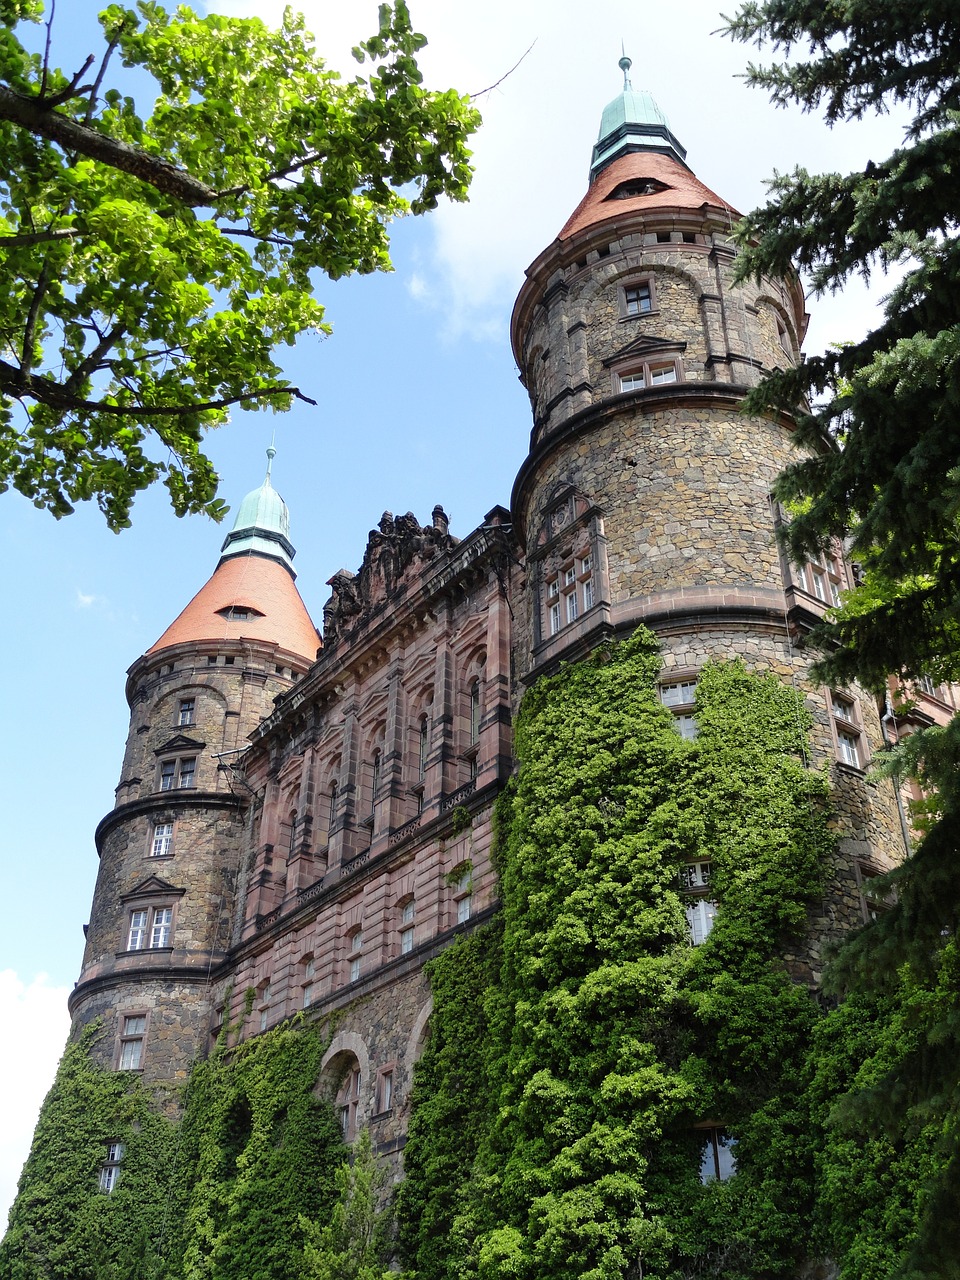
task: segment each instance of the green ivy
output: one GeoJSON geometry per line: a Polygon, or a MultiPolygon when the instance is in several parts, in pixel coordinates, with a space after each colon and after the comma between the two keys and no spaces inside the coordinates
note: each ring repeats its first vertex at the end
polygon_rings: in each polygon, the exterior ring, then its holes
{"type": "Polygon", "coordinates": [[[729,1280],[790,1275],[808,1243],[813,1145],[805,1089],[806,1048],[816,1013],[808,992],[792,981],[782,956],[801,936],[831,847],[824,780],[804,766],[808,723],[801,696],[774,677],[751,674],[739,663],[708,665],[698,677],[696,741],[683,740],[656,693],[661,659],[651,635],[641,634],[538,683],[526,696],[515,728],[519,771],[498,816],[503,935],[500,967],[484,996],[485,1028],[473,1017],[461,1031],[479,974],[454,987],[455,952],[435,978],[436,1013],[417,1089],[400,1229],[420,1280],[475,1276],[483,1280],[592,1280],[719,1275],[729,1280]],[[713,865],[712,897],[720,904],[715,926],[703,946],[690,947],[678,874],[683,862],[709,859],[713,865]],[[721,1124],[737,1141],[737,1177],[700,1184],[701,1123],[721,1124]],[[471,1059],[469,1106],[458,1096],[460,1057],[471,1059]],[[464,1171],[459,1180],[451,1165],[458,1149],[464,1171]],[[429,1233],[439,1227],[444,1237],[430,1248],[429,1233]]]}
{"type": "Polygon", "coordinates": [[[328,1038],[314,1027],[281,1027],[227,1051],[224,1046],[190,1073],[180,1125],[168,1120],[135,1073],[106,1071],[91,1062],[90,1049],[100,1031],[92,1026],[67,1048],[54,1085],[44,1105],[0,1255],[1,1280],[233,1280],[290,1280],[301,1273],[305,1238],[302,1220],[326,1222],[334,1195],[334,1175],[345,1151],[332,1107],[314,1092],[328,1038]],[[125,1144],[118,1182],[110,1195],[98,1191],[98,1179],[109,1139],[125,1144]]]}
{"type": "Polygon", "coordinates": [[[156,1106],[154,1099],[135,1073],[107,1071],[91,1062],[90,1050],[102,1034],[99,1024],[91,1024],[66,1048],[55,1081],[43,1105],[0,1253],[0,1275],[5,1280],[104,1280],[115,1275],[127,1280],[152,1274],[156,1263],[156,1246],[163,1233],[168,1188],[175,1146],[175,1127],[156,1106]],[[120,1141],[124,1147],[121,1175],[111,1195],[99,1192],[99,1174],[107,1155],[107,1141],[120,1141]]]}

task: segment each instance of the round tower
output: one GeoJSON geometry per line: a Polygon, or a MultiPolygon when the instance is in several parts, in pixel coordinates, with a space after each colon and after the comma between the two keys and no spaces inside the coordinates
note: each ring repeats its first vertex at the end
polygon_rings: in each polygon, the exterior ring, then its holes
{"type": "Polygon", "coordinates": [[[196,1054],[204,1052],[210,1017],[208,979],[230,944],[248,793],[231,768],[252,730],[315,659],[320,640],[296,587],[287,507],[271,484],[272,447],[265,482],[244,498],[213,575],[158,640],[129,670],[126,691],[132,715],[115,808],[100,822],[96,835],[100,863],[81,974],[70,1001],[75,1028],[100,1018],[104,1029],[95,1051],[103,1066],[141,1071],[152,1084],[173,1084],[183,1078],[196,1054]]]}
{"type": "Polygon", "coordinates": [[[666,638],[720,624],[773,626],[783,637],[785,601],[770,495],[774,478],[790,459],[789,422],[740,416],[744,394],[769,368],[796,361],[805,326],[802,292],[797,278],[735,284],[732,227],[740,215],[692,174],[684,150],[650,93],[632,90],[624,57],[624,89],[604,110],[586,195],[552,244],[530,265],[511,322],[514,352],[534,409],[531,449],[515,483],[512,511],[528,559],[528,677],[589,649],[603,631],[627,631],[643,620],[666,638]]]}
{"type": "Polygon", "coordinates": [[[877,705],[863,689],[818,689],[807,681],[808,659],[796,642],[852,582],[840,548],[806,565],[791,565],[780,553],[775,532],[785,514],[770,497],[777,476],[795,457],[789,418],[742,414],[744,398],[767,371],[796,362],[807,322],[798,277],[736,283],[732,230],[740,215],[695,176],[666,118],[649,93],[632,90],[627,57],[623,57],[624,89],[604,110],[586,195],[553,242],[531,265],[514,309],[511,341],[534,410],[531,445],[512,492],[514,528],[526,554],[526,587],[515,613],[517,669],[523,683],[590,652],[607,636],[630,634],[641,622],[657,632],[665,662],[659,693],[684,737],[695,737],[697,672],[708,660],[740,658],[753,670],[771,672],[803,689],[813,723],[814,763],[830,767],[838,846],[821,915],[814,912],[805,942],[787,962],[800,980],[818,982],[823,946],[870,914],[869,879],[903,858],[904,846],[894,787],[870,785],[865,770],[884,742],[877,705]]]}

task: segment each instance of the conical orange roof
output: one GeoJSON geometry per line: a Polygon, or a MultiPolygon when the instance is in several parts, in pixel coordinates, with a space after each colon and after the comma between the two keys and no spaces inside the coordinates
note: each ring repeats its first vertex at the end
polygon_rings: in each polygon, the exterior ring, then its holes
{"type": "Polygon", "coordinates": [[[321,641],[295,585],[294,549],[289,540],[289,513],[283,500],[271,484],[271,470],[276,451],[272,444],[267,451],[267,473],[262,485],[244,497],[232,529],[223,543],[221,559],[212,577],[147,653],[151,653],[175,645],[200,641],[235,641],[244,638],[274,644],[313,663],[321,641]]]}
{"type": "Polygon", "coordinates": [[[180,643],[203,641],[234,641],[243,638],[276,644],[312,663],[320,646],[320,638],[302,600],[289,570],[277,560],[253,552],[223,559],[212,576],[148,652],[152,653],[180,643]],[[246,618],[237,615],[246,611],[246,618]]]}
{"type": "Polygon", "coordinates": [[[585,196],[560,232],[558,240],[566,240],[588,228],[608,220],[614,221],[625,215],[659,208],[700,209],[707,205],[720,209],[728,209],[732,221],[739,220],[740,214],[704,184],[682,163],[671,156],[652,151],[635,150],[621,155],[604,167],[591,184],[585,196]],[[629,189],[635,185],[641,185],[644,179],[650,180],[650,194],[615,194],[627,184],[629,189]]]}

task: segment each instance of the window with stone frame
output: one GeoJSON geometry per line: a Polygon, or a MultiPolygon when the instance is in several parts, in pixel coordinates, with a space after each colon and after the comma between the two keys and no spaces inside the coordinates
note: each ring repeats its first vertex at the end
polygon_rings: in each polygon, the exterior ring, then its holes
{"type": "Polygon", "coordinates": [[[862,769],[866,766],[867,752],[857,700],[847,694],[839,691],[830,691],[829,698],[832,725],[837,761],[852,768],[862,769]]]}
{"type": "Polygon", "coordinates": [[[536,574],[539,607],[536,619],[536,644],[544,644],[576,623],[605,599],[605,586],[601,575],[603,526],[599,510],[570,485],[559,486],[544,513],[536,544],[529,557],[531,572],[536,574]]]}
{"type": "Polygon", "coordinates": [[[126,950],[131,951],[149,950],[168,948],[171,944],[173,921],[173,907],[168,904],[160,906],[135,908],[130,911],[128,923],[127,943],[126,950]]]}
{"type": "Polygon", "coordinates": [[[679,382],[682,378],[682,371],[679,357],[650,359],[634,363],[616,372],[616,390],[622,393],[679,382]]]}
{"type": "Polygon", "coordinates": [[[193,788],[195,784],[197,760],[196,754],[191,756],[172,757],[159,761],[159,790],[164,791],[168,790],[193,788]]]}
{"type": "Polygon", "coordinates": [[[362,929],[357,927],[348,934],[348,968],[349,982],[354,983],[359,981],[362,976],[364,939],[362,929]]]}
{"type": "Polygon", "coordinates": [[[169,857],[173,854],[174,848],[173,840],[174,836],[174,824],[172,820],[156,821],[152,825],[148,852],[150,857],[157,858],[169,857]]]}
{"type": "Polygon", "coordinates": [[[880,866],[857,859],[854,865],[860,900],[861,912],[865,923],[869,923],[893,908],[896,904],[897,899],[896,890],[887,887],[881,888],[877,881],[884,873],[880,866]]]}
{"type": "Polygon", "coordinates": [[[315,987],[314,981],[316,974],[316,965],[315,958],[312,954],[303,957],[301,962],[303,973],[301,985],[301,1008],[308,1009],[314,1001],[315,987]]]}
{"type": "Polygon", "coordinates": [[[377,1115],[385,1115],[392,1110],[394,1100],[395,1066],[391,1064],[378,1071],[375,1105],[377,1115]]]}
{"type": "Polygon", "coordinates": [[[457,924],[464,924],[471,918],[473,907],[473,872],[471,864],[465,864],[454,872],[453,890],[456,914],[457,924]]]}
{"type": "Polygon", "coordinates": [[[98,1181],[99,1191],[109,1194],[113,1191],[119,1178],[120,1168],[124,1153],[124,1145],[118,1141],[107,1141],[106,1146],[106,1157],[100,1168],[98,1181]]]}
{"type": "Polygon", "coordinates": [[[676,728],[682,737],[692,741],[697,735],[697,724],[695,714],[695,706],[697,681],[694,674],[683,678],[661,683],[659,691],[661,703],[673,713],[676,728]]]}
{"type": "Polygon", "coordinates": [[[361,1069],[355,1058],[352,1062],[345,1074],[336,1098],[336,1106],[342,1137],[345,1143],[352,1143],[357,1135],[357,1119],[361,1099],[362,1079],[361,1069]]]}
{"type": "Polygon", "coordinates": [[[415,901],[412,895],[399,904],[399,947],[401,955],[409,954],[414,948],[415,942],[415,901]]]}
{"type": "Polygon", "coordinates": [[[618,287],[619,313],[622,320],[631,319],[653,314],[658,311],[655,277],[651,274],[621,282],[618,287]]]}
{"type": "Polygon", "coordinates": [[[147,1028],[147,1014],[143,1012],[121,1015],[121,1023],[117,1063],[119,1070],[138,1070],[142,1069],[147,1028]]]}
{"type": "Polygon", "coordinates": [[[189,726],[194,724],[196,709],[196,700],[194,696],[181,698],[179,701],[177,720],[177,726],[182,727],[189,726]]]}

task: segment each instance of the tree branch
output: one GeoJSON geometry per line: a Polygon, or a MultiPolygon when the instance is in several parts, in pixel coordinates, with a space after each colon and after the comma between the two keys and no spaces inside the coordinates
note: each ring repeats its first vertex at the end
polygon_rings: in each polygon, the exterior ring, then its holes
{"type": "MultiPolygon", "coordinates": [[[[316,152],[309,155],[302,157],[280,169],[270,172],[261,180],[265,183],[287,177],[309,165],[317,162],[325,158],[326,152],[316,152]]],[[[227,198],[244,194],[250,190],[248,184],[218,191],[218,197],[227,198]]]]}
{"type": "Polygon", "coordinates": [[[146,405],[135,403],[119,405],[87,400],[69,394],[61,384],[22,371],[4,361],[0,361],[0,389],[17,399],[30,398],[49,407],[66,411],[82,410],[122,417],[184,417],[197,413],[222,409],[238,403],[286,395],[290,395],[315,407],[318,402],[306,396],[297,387],[278,387],[255,390],[218,400],[176,405],[146,405]]]}
{"type": "Polygon", "coordinates": [[[7,120],[56,143],[69,151],[78,153],[136,177],[164,194],[172,196],[190,207],[211,205],[218,198],[216,191],[170,163],[102,133],[82,123],[40,104],[38,100],[17,93],[5,85],[0,85],[0,119],[7,120]]]}
{"type": "Polygon", "coordinates": [[[79,230],[72,228],[64,228],[35,232],[17,233],[9,235],[0,235],[0,248],[23,246],[71,238],[80,234],[79,230]]]}
{"type": "Polygon", "coordinates": [[[34,355],[33,351],[37,321],[44,296],[51,279],[49,257],[45,257],[31,301],[25,325],[21,356],[21,371],[28,376],[33,364],[34,355]]]}
{"type": "Polygon", "coordinates": [[[219,227],[221,234],[242,236],[255,239],[262,242],[276,244],[284,246],[292,246],[296,244],[296,241],[283,237],[265,235],[249,230],[219,227]]]}

